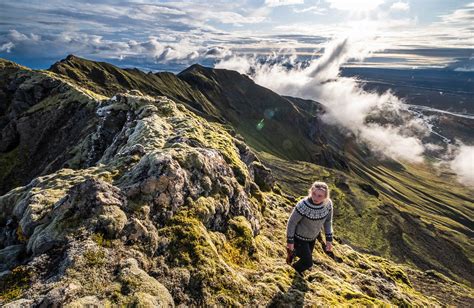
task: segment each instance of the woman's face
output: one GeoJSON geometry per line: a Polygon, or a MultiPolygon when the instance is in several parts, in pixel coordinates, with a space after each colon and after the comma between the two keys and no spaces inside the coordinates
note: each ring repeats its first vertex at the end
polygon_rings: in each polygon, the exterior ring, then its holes
{"type": "Polygon", "coordinates": [[[315,188],[315,189],[312,190],[312,192],[311,196],[314,203],[320,203],[325,200],[326,196],[326,191],[324,190],[315,188]]]}

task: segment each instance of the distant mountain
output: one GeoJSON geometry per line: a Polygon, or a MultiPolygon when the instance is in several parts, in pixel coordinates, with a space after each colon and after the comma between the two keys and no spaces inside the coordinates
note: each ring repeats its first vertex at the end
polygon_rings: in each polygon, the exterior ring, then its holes
{"type": "Polygon", "coordinates": [[[71,55],[64,60],[58,62],[51,66],[50,71],[57,73],[96,93],[110,96],[119,91],[137,89],[143,93],[155,95],[164,95],[184,104],[193,110],[198,110],[200,115],[206,115],[217,119],[222,123],[228,123],[238,131],[244,137],[255,142],[254,146],[291,159],[308,160],[330,167],[347,168],[344,158],[338,154],[339,150],[327,147],[323,135],[313,130],[323,125],[316,117],[306,115],[296,108],[291,102],[271,91],[254,83],[250,78],[234,71],[210,69],[196,64],[176,75],[169,73],[146,74],[136,69],[121,69],[110,64],[90,61],[71,55]],[[257,128],[260,122],[263,129],[257,128]]]}
{"type": "Polygon", "coordinates": [[[474,300],[472,226],[474,191],[455,182],[453,174],[436,175],[426,166],[381,159],[338,127],[326,124],[320,119],[326,108],[320,103],[293,97],[283,97],[254,83],[250,78],[237,72],[194,65],[176,75],[169,73],[147,73],[134,69],[124,69],[70,55],[47,70],[32,70],[0,58],[0,303],[31,306],[68,305],[136,305],[140,306],[209,305],[233,305],[252,306],[369,304],[470,306],[474,300]],[[321,236],[314,253],[315,265],[303,280],[285,262],[285,227],[290,211],[315,179],[329,182],[335,207],[334,225],[335,241],[334,255],[325,253],[321,236]]]}

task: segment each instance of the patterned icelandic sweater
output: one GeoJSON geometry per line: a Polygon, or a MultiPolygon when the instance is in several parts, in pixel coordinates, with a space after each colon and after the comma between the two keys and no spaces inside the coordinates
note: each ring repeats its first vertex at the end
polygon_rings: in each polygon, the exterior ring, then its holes
{"type": "Polygon", "coordinates": [[[333,205],[331,200],[330,200],[319,205],[314,204],[310,198],[311,197],[306,197],[299,201],[291,213],[287,223],[287,243],[294,243],[295,237],[301,240],[310,241],[315,240],[320,232],[323,225],[324,225],[326,241],[332,242],[333,236],[332,224],[333,218],[333,205]]]}

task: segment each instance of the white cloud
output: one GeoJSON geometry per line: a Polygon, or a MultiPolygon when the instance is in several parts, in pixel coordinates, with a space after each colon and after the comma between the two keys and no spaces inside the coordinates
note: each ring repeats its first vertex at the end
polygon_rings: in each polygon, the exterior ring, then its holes
{"type": "Polygon", "coordinates": [[[385,1],[383,0],[326,0],[329,4],[331,8],[338,9],[338,10],[359,11],[366,11],[375,9],[379,6],[385,1]]]}
{"type": "Polygon", "coordinates": [[[404,2],[399,1],[394,3],[390,6],[390,10],[395,11],[408,11],[410,8],[409,3],[405,2],[404,2]]]}
{"type": "Polygon", "coordinates": [[[467,67],[467,66],[465,67],[459,67],[454,69],[454,71],[465,72],[474,72],[474,66],[467,67]]]}
{"type": "Polygon", "coordinates": [[[470,146],[462,144],[455,150],[456,153],[454,157],[450,162],[450,166],[453,171],[458,175],[460,183],[465,184],[463,185],[474,187],[474,146],[470,146]]]}
{"type": "Polygon", "coordinates": [[[223,46],[210,46],[206,47],[193,44],[190,40],[184,39],[171,43],[167,43],[165,44],[160,42],[157,37],[150,36],[148,40],[143,42],[129,41],[128,46],[120,50],[120,54],[123,56],[134,56],[139,55],[152,56],[156,61],[165,62],[173,61],[190,62],[188,63],[194,62],[199,59],[208,58],[218,58],[232,55],[231,51],[227,48],[223,46]]]}
{"type": "Polygon", "coordinates": [[[81,55],[96,54],[98,51],[103,56],[107,58],[112,58],[123,59],[132,57],[141,57],[153,62],[160,62],[165,63],[169,62],[190,63],[207,58],[226,57],[231,56],[231,50],[224,46],[216,45],[203,46],[197,42],[195,43],[186,37],[182,38],[167,36],[166,39],[175,41],[169,42],[164,42],[161,37],[151,36],[141,41],[135,40],[121,41],[117,41],[106,39],[101,36],[74,32],[63,32],[54,36],[47,36],[40,38],[34,35],[26,35],[16,30],[11,30],[9,36],[12,41],[0,45],[0,51],[4,51],[8,52],[14,47],[21,50],[24,53],[34,54],[39,50],[49,48],[55,51],[59,51],[59,55],[64,55],[64,53],[71,53],[81,55]]]}
{"type": "Polygon", "coordinates": [[[441,23],[443,24],[454,25],[471,26],[474,19],[474,3],[469,4],[471,5],[466,5],[466,6],[460,9],[454,10],[452,13],[444,15],[439,16],[441,19],[441,23]]]}
{"type": "Polygon", "coordinates": [[[370,124],[361,127],[360,137],[369,144],[370,148],[381,155],[397,159],[415,162],[423,162],[422,154],[425,150],[424,146],[418,138],[410,136],[403,135],[400,128],[388,126],[384,127],[374,124],[370,124]]]}
{"type": "Polygon", "coordinates": [[[235,12],[223,12],[203,11],[201,17],[205,19],[211,19],[220,22],[224,24],[253,24],[262,22],[267,18],[264,16],[254,16],[250,15],[248,16],[244,16],[235,12]]]}
{"type": "Polygon", "coordinates": [[[309,7],[300,9],[296,8],[295,8],[292,10],[296,13],[305,13],[309,12],[318,15],[322,15],[326,13],[327,11],[327,9],[326,8],[322,8],[318,6],[311,6],[309,7]]]}
{"type": "Polygon", "coordinates": [[[425,42],[432,47],[438,47],[441,45],[445,47],[472,48],[474,45],[474,37],[472,27],[474,19],[474,3],[466,5],[462,8],[455,10],[449,14],[438,16],[441,20],[417,31],[417,36],[413,38],[413,40],[419,38],[421,42],[425,42]],[[441,40],[437,39],[438,37],[442,38],[441,40]]]}
{"type": "Polygon", "coordinates": [[[6,51],[4,52],[10,53],[12,48],[16,47],[15,46],[12,42],[8,42],[3,44],[0,46],[0,52],[6,51]]]}
{"type": "Polygon", "coordinates": [[[303,4],[304,4],[304,0],[265,0],[265,4],[270,7],[284,6],[288,5],[303,4]]]}
{"type": "Polygon", "coordinates": [[[368,144],[373,151],[382,156],[422,163],[424,148],[420,139],[428,133],[428,128],[421,120],[410,116],[406,105],[397,97],[388,91],[381,95],[363,90],[354,78],[339,77],[340,66],[350,59],[361,59],[371,54],[377,44],[365,37],[347,37],[329,42],[325,47],[324,54],[319,58],[310,62],[309,66],[302,67],[293,61],[294,69],[289,69],[280,62],[275,60],[276,55],[271,56],[264,64],[253,57],[241,57],[235,56],[219,62],[215,67],[234,69],[246,74],[252,71],[251,75],[256,83],[269,88],[282,95],[287,95],[316,100],[324,104],[327,108],[328,112],[323,120],[340,126],[353,133],[359,140],[368,144]],[[386,124],[377,124],[368,118],[382,118],[386,124]]]}
{"type": "Polygon", "coordinates": [[[40,40],[40,36],[32,33],[28,35],[21,33],[18,31],[14,29],[10,29],[12,30],[9,30],[8,36],[11,40],[16,41],[38,41],[40,40]]]}

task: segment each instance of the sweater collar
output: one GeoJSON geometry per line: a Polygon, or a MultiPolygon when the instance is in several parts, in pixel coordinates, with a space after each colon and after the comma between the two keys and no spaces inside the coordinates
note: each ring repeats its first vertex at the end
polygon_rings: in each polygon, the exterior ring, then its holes
{"type": "Polygon", "coordinates": [[[318,220],[324,218],[328,214],[330,210],[330,206],[326,206],[324,202],[320,205],[311,205],[308,199],[306,198],[301,202],[297,204],[296,209],[300,214],[312,220],[318,220]]]}
{"type": "Polygon", "coordinates": [[[311,197],[307,197],[307,201],[310,205],[315,206],[321,206],[325,203],[324,202],[323,200],[322,202],[318,204],[314,203],[311,197]]]}
{"type": "Polygon", "coordinates": [[[323,201],[321,204],[316,204],[312,203],[312,201],[310,197],[306,197],[308,198],[303,199],[303,204],[310,208],[311,209],[316,210],[320,210],[324,208],[325,208],[324,203],[323,201]]]}

